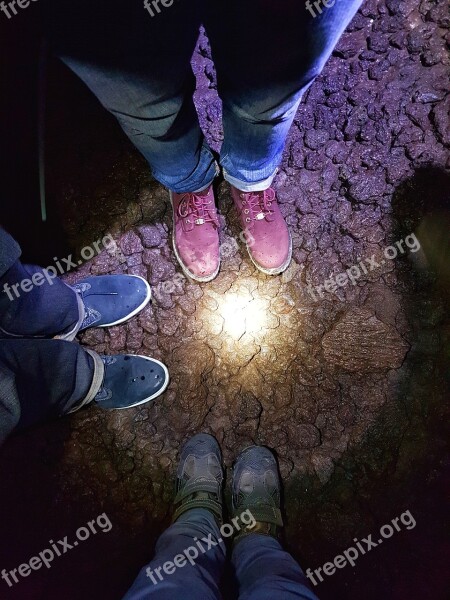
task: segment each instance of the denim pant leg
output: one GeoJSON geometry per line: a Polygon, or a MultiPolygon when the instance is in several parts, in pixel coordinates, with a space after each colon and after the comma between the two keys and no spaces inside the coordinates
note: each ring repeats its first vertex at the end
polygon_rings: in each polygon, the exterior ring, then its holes
{"type": "Polygon", "coordinates": [[[296,599],[311,600],[317,600],[317,596],[310,590],[305,576],[296,561],[284,550],[276,539],[266,535],[252,534],[239,541],[233,551],[232,560],[239,586],[239,600],[292,600],[296,599]]]}
{"type": "Polygon", "coordinates": [[[109,112],[115,116],[125,133],[149,163],[154,177],[170,190],[180,193],[196,191],[207,187],[215,177],[217,168],[215,160],[202,134],[193,100],[196,83],[190,62],[198,38],[200,22],[196,0],[184,0],[162,9],[152,18],[141,0],[120,1],[88,0],[50,0],[52,8],[47,11],[51,22],[50,35],[55,51],[62,59],[86,84],[109,112]],[[84,11],[88,18],[80,18],[84,11]]]}
{"type": "Polygon", "coordinates": [[[0,445],[15,430],[20,430],[52,418],[60,417],[91,401],[99,389],[103,379],[104,367],[100,357],[76,344],[60,340],[0,340],[0,445]]]}
{"type": "Polygon", "coordinates": [[[0,278],[14,265],[21,255],[21,249],[17,242],[0,226],[0,278]]]}
{"type": "Polygon", "coordinates": [[[28,338],[37,337],[51,337],[60,335],[69,339],[73,338],[82,316],[80,304],[76,293],[52,273],[47,273],[39,267],[22,264],[19,259],[21,252],[20,248],[13,238],[0,226],[0,338],[24,337],[28,338]]]}
{"type": "Polygon", "coordinates": [[[313,17],[300,0],[228,0],[215,2],[210,10],[207,26],[218,75],[219,92],[223,102],[224,141],[221,152],[221,158],[225,179],[242,191],[257,191],[269,188],[281,160],[287,136],[302,96],[322,70],[341,35],[358,9],[362,0],[336,0],[335,4],[313,17]]]}
{"type": "Polygon", "coordinates": [[[157,543],[155,557],[149,565],[143,568],[123,600],[146,600],[150,599],[159,600],[220,600],[219,583],[224,566],[226,553],[223,541],[208,550],[208,546],[220,539],[220,532],[213,515],[210,511],[203,509],[191,509],[182,515],[162,534],[157,543]],[[194,564],[180,558],[187,549],[192,558],[194,564]],[[173,566],[175,556],[183,566],[173,566]],[[165,565],[169,574],[164,571],[163,567],[168,561],[172,562],[172,567],[165,565]],[[202,546],[206,552],[200,551],[202,546]],[[209,538],[209,543],[203,541],[209,538]],[[197,552],[198,558],[193,558],[197,552]]]}

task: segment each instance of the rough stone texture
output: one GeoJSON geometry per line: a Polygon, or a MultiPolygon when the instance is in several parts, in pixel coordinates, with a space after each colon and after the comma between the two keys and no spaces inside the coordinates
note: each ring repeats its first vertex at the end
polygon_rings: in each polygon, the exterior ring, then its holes
{"type": "MultiPolygon", "coordinates": [[[[93,598],[92,581],[104,573],[97,597],[117,598],[152,552],[149,543],[167,525],[177,453],[184,441],[199,430],[214,433],[222,447],[227,468],[239,451],[254,442],[276,449],[285,486],[287,545],[306,568],[319,566],[406,509],[415,510],[424,530],[400,534],[354,571],[347,569],[327,580],[316,592],[325,598],[445,598],[443,553],[438,510],[425,496],[438,494],[444,465],[445,367],[441,359],[445,340],[445,307],[435,274],[431,274],[433,243],[423,251],[399,253],[397,260],[383,260],[383,250],[416,230],[428,208],[425,199],[438,200],[448,182],[442,172],[448,165],[448,60],[444,45],[449,18],[443,0],[365,1],[321,75],[304,97],[291,131],[276,185],[281,207],[293,233],[294,260],[289,270],[279,278],[269,278],[255,270],[241,242],[228,187],[222,183],[218,195],[221,216],[222,270],[214,284],[201,285],[187,281],[176,262],[170,240],[171,217],[166,191],[150,177],[147,167],[115,125],[67,73],[58,71],[79,102],[70,121],[60,107],[54,114],[51,187],[56,190],[66,234],[78,250],[110,232],[122,251],[116,254],[105,251],[66,277],[69,282],[91,274],[131,272],[148,278],[153,288],[153,304],[132,322],[106,331],[89,331],[81,336],[81,343],[99,352],[149,354],[167,363],[171,373],[170,389],[156,402],[129,411],[103,412],[95,407],[17,439],[2,456],[2,478],[13,489],[7,502],[26,506],[31,516],[25,521],[38,532],[39,550],[51,536],[63,536],[105,509],[116,526],[109,543],[95,540],[95,562],[91,565],[79,548],[71,560],[72,583],[55,567],[26,598],[38,598],[39,589],[58,590],[45,598],[93,598]],[[350,284],[314,297],[308,290],[372,257],[379,264],[350,284]],[[40,479],[35,489],[15,481],[20,468],[23,481],[40,479]],[[28,461],[18,459],[23,443],[32,447],[28,461]],[[89,589],[80,580],[79,571],[92,578],[89,589]]],[[[201,123],[212,146],[217,150],[222,142],[221,111],[207,39],[202,36],[192,65],[199,81],[196,97],[201,123]]],[[[30,542],[25,553],[14,552],[8,563],[13,568],[37,550],[30,542]]],[[[52,90],[59,106],[66,107],[70,93],[61,102],[59,85],[52,90]]]]}
{"type": "Polygon", "coordinates": [[[326,361],[349,371],[367,373],[381,369],[397,369],[401,366],[409,348],[395,328],[388,325],[377,319],[371,311],[364,309],[355,309],[345,313],[342,319],[338,321],[330,332],[324,335],[321,343],[324,350],[324,357],[326,361]]]}

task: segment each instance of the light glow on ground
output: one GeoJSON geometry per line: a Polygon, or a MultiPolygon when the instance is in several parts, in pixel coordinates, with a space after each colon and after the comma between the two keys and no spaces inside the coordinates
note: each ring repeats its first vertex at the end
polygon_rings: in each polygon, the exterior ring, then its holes
{"type": "Polygon", "coordinates": [[[224,320],[223,332],[235,340],[239,340],[246,333],[251,335],[263,332],[266,328],[268,319],[267,306],[263,300],[248,293],[239,293],[236,292],[225,294],[219,301],[218,313],[224,320]]]}

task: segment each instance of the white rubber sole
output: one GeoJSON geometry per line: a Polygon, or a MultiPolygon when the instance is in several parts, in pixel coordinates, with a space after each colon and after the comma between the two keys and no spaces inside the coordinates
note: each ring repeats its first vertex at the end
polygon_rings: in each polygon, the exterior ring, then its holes
{"type": "Polygon", "coordinates": [[[282,266],[276,268],[270,269],[266,269],[258,264],[253,257],[250,250],[248,244],[246,244],[247,251],[249,255],[251,260],[257,269],[267,275],[275,276],[280,274],[284,272],[289,266],[292,260],[292,255],[293,247],[292,238],[289,232],[289,247],[288,258],[282,266]]]}
{"type": "Polygon", "coordinates": [[[163,368],[166,378],[164,386],[156,393],[134,404],[124,407],[120,407],[106,410],[126,410],[150,402],[158,397],[163,394],[166,390],[170,382],[170,376],[167,368],[165,364],[156,359],[151,358],[146,356],[138,355],[131,355],[131,354],[127,356],[134,357],[139,357],[147,360],[157,364],[163,368]]]}
{"type": "Polygon", "coordinates": [[[147,294],[145,300],[134,310],[125,317],[114,322],[98,326],[100,328],[112,327],[127,322],[143,310],[148,304],[151,300],[152,296],[151,289],[149,283],[143,277],[136,275],[126,275],[129,277],[133,277],[141,280],[145,285],[147,289],[147,294]]]}

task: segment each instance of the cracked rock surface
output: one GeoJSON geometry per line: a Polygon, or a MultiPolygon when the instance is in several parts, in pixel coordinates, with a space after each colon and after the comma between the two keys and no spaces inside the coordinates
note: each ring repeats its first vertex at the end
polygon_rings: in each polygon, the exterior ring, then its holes
{"type": "MultiPolygon", "coordinates": [[[[59,65],[53,67],[80,98],[81,108],[70,105],[77,127],[66,122],[61,107],[54,112],[51,186],[57,191],[63,227],[77,251],[108,233],[117,241],[118,252],[103,252],[66,277],[68,284],[90,274],[129,273],[147,277],[153,292],[153,304],[130,323],[107,330],[90,330],[79,337],[82,344],[102,354],[132,353],[150,355],[167,363],[172,380],[167,392],[152,404],[127,411],[103,412],[95,407],[17,439],[8,451],[10,461],[25,442],[37,451],[23,467],[31,481],[43,478],[49,490],[37,504],[45,515],[53,514],[55,534],[63,535],[105,509],[116,527],[110,538],[110,557],[101,557],[99,571],[108,577],[103,598],[118,598],[150,555],[156,536],[168,523],[178,449],[192,435],[202,430],[217,436],[228,468],[239,451],[252,443],[264,444],[276,450],[284,483],[287,527],[285,542],[304,567],[321,565],[350,545],[355,536],[364,536],[413,505],[428,514],[428,532],[435,530],[427,502],[416,490],[439,485],[444,463],[445,367],[442,358],[446,320],[444,296],[430,259],[433,247],[394,246],[415,231],[418,237],[431,200],[442,197],[448,158],[448,8],[443,0],[364,2],[321,75],[304,98],[295,119],[275,185],[282,210],[293,234],[294,260],[282,277],[270,278],[257,271],[245,252],[227,184],[221,182],[218,191],[223,261],[219,277],[211,284],[190,283],[182,274],[171,247],[171,214],[166,191],[151,178],[146,165],[115,124],[59,65]],[[352,282],[328,292],[324,285],[364,261],[367,268],[352,282]],[[71,141],[70,157],[55,130],[61,126],[71,141]],[[386,259],[385,248],[398,249],[395,259],[386,259]]],[[[395,599],[426,597],[413,565],[431,562],[416,549],[409,563],[398,558],[420,540],[409,533],[410,545],[381,550],[355,574],[342,572],[316,590],[322,598],[374,598],[388,588],[395,599]],[[400,559],[405,577],[386,570],[387,562],[400,559]]],[[[202,33],[192,65],[199,81],[196,100],[201,122],[211,146],[217,150],[222,142],[221,112],[207,38],[202,33]]],[[[86,598],[86,588],[72,574],[64,598],[86,598]]],[[[93,569],[80,550],[72,563],[94,581],[93,569]]],[[[55,569],[47,589],[63,589],[63,575],[55,569]]],[[[437,575],[432,598],[445,599],[437,575]]],[[[109,547],[105,536],[93,546],[98,552],[109,547]]],[[[61,92],[54,88],[55,106],[61,92]]]]}

